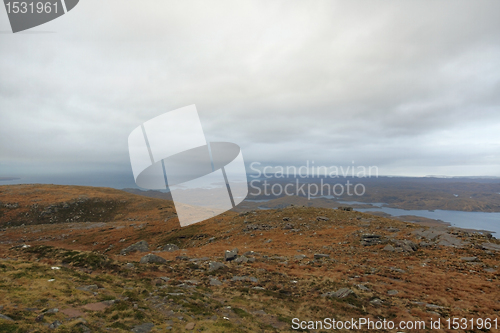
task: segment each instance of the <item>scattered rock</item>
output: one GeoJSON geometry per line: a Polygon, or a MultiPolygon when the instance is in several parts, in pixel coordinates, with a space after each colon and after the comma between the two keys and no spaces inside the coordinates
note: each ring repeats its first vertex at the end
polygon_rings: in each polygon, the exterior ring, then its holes
{"type": "Polygon", "coordinates": [[[179,250],[179,247],[177,245],[173,244],[167,244],[163,247],[163,251],[172,252],[179,250]]]}
{"type": "Polygon", "coordinates": [[[146,241],[142,240],[130,246],[129,246],[126,248],[121,250],[120,254],[124,255],[131,252],[137,252],[135,251],[142,252],[147,252],[149,249],[148,244],[146,241]]]}
{"type": "Polygon", "coordinates": [[[321,295],[323,297],[333,297],[338,298],[340,299],[345,298],[354,293],[351,289],[347,288],[342,288],[335,292],[328,292],[321,295]]]}
{"type": "Polygon", "coordinates": [[[482,249],[486,250],[495,251],[500,251],[500,245],[498,244],[492,243],[486,242],[488,243],[484,243],[481,245],[482,249]]]}
{"type": "Polygon", "coordinates": [[[364,285],[363,284],[360,284],[356,285],[357,288],[363,291],[370,291],[370,289],[364,285]]]}
{"type": "Polygon", "coordinates": [[[413,242],[409,240],[394,240],[393,242],[395,249],[395,251],[400,252],[413,252],[417,250],[418,248],[418,246],[413,242]]]}
{"type": "Polygon", "coordinates": [[[210,285],[214,286],[218,286],[222,285],[222,281],[221,283],[218,279],[214,278],[210,278],[210,285]]]}
{"type": "Polygon", "coordinates": [[[376,298],[374,299],[369,302],[373,305],[377,306],[382,305],[383,301],[378,298],[376,298]]]}
{"type": "Polygon", "coordinates": [[[347,211],[353,211],[353,207],[350,207],[342,206],[337,208],[340,210],[347,211]]]}
{"type": "Polygon", "coordinates": [[[386,245],[383,249],[385,251],[394,252],[395,250],[395,248],[391,245],[390,244],[386,245]]]}
{"type": "Polygon", "coordinates": [[[288,217],[283,217],[283,219],[281,220],[286,221],[290,221],[290,218],[288,217]]]}
{"type": "Polygon", "coordinates": [[[381,235],[373,234],[362,234],[361,237],[361,245],[366,246],[370,246],[380,244],[382,243],[382,237],[381,235]]]}
{"type": "Polygon", "coordinates": [[[272,226],[271,225],[261,224],[249,224],[242,230],[245,231],[263,231],[268,230],[276,228],[272,226]]]}
{"type": "Polygon", "coordinates": [[[238,250],[236,247],[235,249],[234,249],[230,251],[226,250],[225,255],[224,257],[225,261],[229,261],[233,260],[237,258],[238,250]]]}
{"type": "Polygon", "coordinates": [[[62,325],[63,324],[59,321],[57,320],[55,321],[49,325],[49,329],[55,329],[62,325]]]}
{"type": "Polygon", "coordinates": [[[124,268],[131,269],[135,268],[135,265],[132,263],[128,263],[124,266],[126,267],[124,268]]]}
{"type": "Polygon", "coordinates": [[[138,325],[133,328],[132,329],[131,331],[135,333],[147,333],[149,332],[154,328],[154,324],[152,323],[144,323],[139,325],[138,325]]]}
{"type": "Polygon", "coordinates": [[[39,314],[35,319],[36,322],[42,322],[44,318],[44,314],[39,314]]]}
{"type": "Polygon", "coordinates": [[[186,331],[187,330],[193,330],[195,326],[195,323],[193,322],[191,322],[189,323],[185,326],[186,331]]]}
{"type": "Polygon", "coordinates": [[[249,261],[247,257],[245,256],[241,256],[234,260],[235,263],[245,263],[249,261]]]}
{"type": "Polygon", "coordinates": [[[295,255],[294,258],[298,260],[302,260],[306,258],[307,258],[307,256],[302,254],[298,255],[295,255]]]}
{"type": "Polygon", "coordinates": [[[397,290],[390,290],[386,293],[391,296],[395,295],[399,293],[397,290]]]}
{"type": "Polygon", "coordinates": [[[222,268],[226,268],[227,266],[219,262],[210,262],[209,265],[209,271],[214,271],[222,268]]]}
{"type": "Polygon", "coordinates": [[[148,254],[146,255],[140,259],[140,263],[142,264],[153,263],[166,263],[167,261],[167,260],[159,256],[152,254],[148,254]]]}
{"type": "Polygon", "coordinates": [[[478,261],[478,258],[476,257],[461,257],[460,259],[463,261],[469,262],[473,262],[478,261]]]}
{"type": "Polygon", "coordinates": [[[319,216],[315,218],[317,219],[315,220],[320,221],[329,221],[329,218],[323,216],[319,216]]]}
{"type": "Polygon", "coordinates": [[[286,230],[294,229],[294,227],[291,223],[288,223],[282,228],[286,230]]]}
{"type": "Polygon", "coordinates": [[[0,315],[0,319],[6,320],[13,321],[13,319],[5,315],[1,314],[0,315]]]}

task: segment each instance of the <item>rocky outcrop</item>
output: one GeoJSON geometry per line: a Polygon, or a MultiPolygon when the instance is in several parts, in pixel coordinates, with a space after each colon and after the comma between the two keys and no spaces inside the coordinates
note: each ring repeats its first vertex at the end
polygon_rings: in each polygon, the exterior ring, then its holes
{"type": "Polygon", "coordinates": [[[140,263],[142,264],[153,263],[166,263],[167,261],[167,260],[163,258],[153,254],[148,254],[146,255],[140,259],[140,263]]]}
{"type": "Polygon", "coordinates": [[[131,252],[147,252],[149,249],[148,244],[146,241],[142,240],[121,250],[120,254],[125,255],[131,252]]]}

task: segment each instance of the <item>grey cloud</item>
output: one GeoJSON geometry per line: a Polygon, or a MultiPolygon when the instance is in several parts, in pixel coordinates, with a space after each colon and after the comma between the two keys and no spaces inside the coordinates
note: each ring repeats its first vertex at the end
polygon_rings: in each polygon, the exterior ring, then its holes
{"type": "MultiPolygon", "coordinates": [[[[392,1],[240,2],[108,1],[87,0],[63,17],[34,30],[57,31],[52,34],[0,34],[0,163],[5,173],[13,173],[18,167],[63,165],[69,169],[76,165],[105,170],[118,167],[129,173],[127,137],[133,128],[154,116],[187,105],[196,103],[208,140],[236,142],[241,146],[247,162],[258,161],[273,164],[300,164],[313,159],[322,164],[350,164],[352,160],[369,165],[382,165],[385,173],[434,174],[435,170],[481,174],[499,166],[500,120],[500,3],[496,1],[392,1]]],[[[0,15],[0,30],[8,30],[7,18],[0,15]]]]}

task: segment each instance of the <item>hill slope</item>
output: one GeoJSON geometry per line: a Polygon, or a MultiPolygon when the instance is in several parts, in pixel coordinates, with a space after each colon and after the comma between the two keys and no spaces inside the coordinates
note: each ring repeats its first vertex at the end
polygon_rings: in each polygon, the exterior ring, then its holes
{"type": "Polygon", "coordinates": [[[398,323],[403,320],[424,321],[428,331],[430,320],[441,318],[442,326],[448,317],[483,318],[498,318],[500,309],[499,242],[480,234],[442,227],[429,228],[356,212],[332,209],[291,206],[282,209],[257,211],[240,214],[229,212],[198,224],[181,229],[170,202],[157,199],[140,197],[114,190],[71,187],[43,186],[23,186],[2,188],[2,203],[19,203],[19,208],[7,208],[9,214],[36,200],[43,206],[71,202],[85,194],[89,201],[117,203],[108,221],[46,223],[12,227],[6,213],[1,219],[5,228],[0,233],[0,313],[13,320],[0,319],[0,331],[47,331],[49,325],[58,326],[60,332],[114,332],[139,331],[164,332],[167,328],[174,331],[199,330],[214,332],[265,332],[292,331],[295,317],[308,322],[330,317],[341,321],[369,317],[372,321],[387,319],[398,323]],[[146,254],[159,256],[158,263],[139,263],[146,254]],[[143,252],[123,252],[141,240],[143,252]],[[238,252],[226,254],[234,260],[225,261],[226,250],[234,249],[238,252]],[[128,201],[122,206],[117,205],[123,200],[128,201]]]}

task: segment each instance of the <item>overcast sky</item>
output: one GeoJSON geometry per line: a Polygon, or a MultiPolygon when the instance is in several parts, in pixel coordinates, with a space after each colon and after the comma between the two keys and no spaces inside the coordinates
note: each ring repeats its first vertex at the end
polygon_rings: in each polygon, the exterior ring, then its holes
{"type": "Polygon", "coordinates": [[[381,175],[500,175],[500,1],[245,1],[82,0],[71,12],[53,21],[22,33],[12,34],[4,7],[0,10],[0,177],[55,172],[74,174],[86,172],[114,172],[132,176],[127,145],[129,133],[145,121],[163,113],[188,105],[196,104],[208,141],[232,141],[241,146],[246,163],[259,162],[263,165],[303,165],[309,160],[318,165],[377,165],[381,175]]]}

